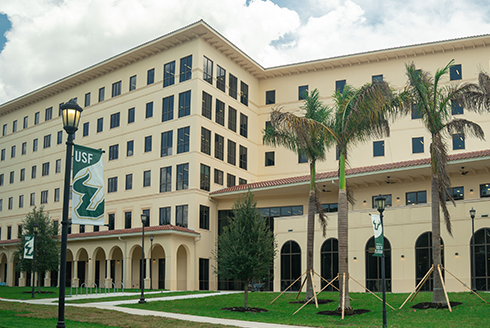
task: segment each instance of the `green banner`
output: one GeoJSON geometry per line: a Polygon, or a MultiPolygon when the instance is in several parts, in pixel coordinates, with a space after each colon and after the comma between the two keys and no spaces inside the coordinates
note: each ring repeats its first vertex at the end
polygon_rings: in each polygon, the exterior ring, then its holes
{"type": "Polygon", "coordinates": [[[91,225],[104,225],[104,205],[105,201],[104,188],[104,176],[102,155],[103,151],[78,145],[74,145],[73,166],[72,195],[72,224],[91,225]]]}
{"type": "Polygon", "coordinates": [[[383,235],[383,228],[381,223],[380,216],[375,214],[371,214],[372,223],[373,223],[374,234],[375,244],[375,248],[373,256],[376,256],[381,257],[383,253],[384,244],[383,235]]]}
{"type": "Polygon", "coordinates": [[[34,236],[32,235],[25,235],[24,251],[24,255],[23,258],[26,259],[33,259],[34,251],[34,236]]]}

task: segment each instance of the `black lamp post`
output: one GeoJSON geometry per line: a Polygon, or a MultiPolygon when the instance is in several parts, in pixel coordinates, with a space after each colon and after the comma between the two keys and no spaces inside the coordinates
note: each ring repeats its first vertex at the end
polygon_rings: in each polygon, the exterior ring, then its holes
{"type": "MultiPolygon", "coordinates": [[[[387,327],[387,321],[386,302],[386,298],[385,275],[385,260],[384,245],[383,243],[383,247],[381,261],[382,286],[382,290],[383,308],[382,312],[383,320],[383,328],[387,327]]],[[[384,243],[384,235],[383,216],[383,212],[385,208],[385,203],[386,199],[380,193],[379,196],[375,198],[375,201],[377,209],[380,214],[380,221],[382,229],[381,237],[384,243]]]]}
{"type": "Polygon", "coordinates": [[[153,251],[152,246],[154,238],[153,234],[151,234],[150,237],[151,244],[150,251],[150,290],[152,290],[152,263],[153,259],[152,252],[153,251]]]}
{"type": "Polygon", "coordinates": [[[71,100],[61,106],[62,113],[63,127],[68,135],[67,141],[65,165],[64,189],[63,202],[61,242],[60,267],[59,300],[58,319],[57,328],[64,328],[65,326],[64,320],[65,298],[66,272],[67,239],[69,221],[68,220],[70,181],[71,167],[72,163],[73,141],[73,135],[78,130],[82,109],[72,98],[71,100]]]}
{"type": "Polygon", "coordinates": [[[146,301],[144,297],[144,276],[143,278],[144,270],[144,230],[147,219],[148,221],[148,216],[145,214],[141,214],[142,230],[142,253],[140,269],[140,280],[141,294],[140,299],[137,303],[142,304],[146,303],[146,301]]]}
{"type": "Polygon", "coordinates": [[[36,265],[36,244],[38,229],[39,226],[36,224],[33,225],[34,237],[33,257],[32,282],[32,298],[35,298],[35,281],[36,265]]]}
{"type": "Polygon", "coordinates": [[[472,222],[472,289],[475,293],[477,291],[476,284],[476,277],[475,258],[475,238],[474,225],[474,221],[476,210],[472,209],[469,211],[472,222]]]}

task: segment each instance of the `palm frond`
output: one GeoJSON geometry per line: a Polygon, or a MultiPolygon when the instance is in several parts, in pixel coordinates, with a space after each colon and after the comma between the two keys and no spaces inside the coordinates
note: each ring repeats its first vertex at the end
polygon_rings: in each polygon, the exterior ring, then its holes
{"type": "Polygon", "coordinates": [[[446,188],[445,190],[439,183],[439,203],[443,213],[444,217],[446,228],[450,236],[452,236],[452,225],[450,219],[450,215],[447,206],[446,199],[446,195],[451,200],[454,206],[455,206],[454,200],[452,198],[448,193],[446,188]]]}
{"type": "Polygon", "coordinates": [[[485,138],[484,132],[480,125],[471,121],[464,119],[454,119],[449,122],[444,126],[447,131],[449,135],[458,134],[462,134],[466,136],[472,136],[482,140],[486,139],[485,138]]]}
{"type": "Polygon", "coordinates": [[[464,88],[465,90],[462,97],[461,101],[467,109],[475,111],[479,113],[490,112],[490,77],[486,72],[480,71],[478,78],[478,84],[467,84],[464,88]]]}
{"type": "Polygon", "coordinates": [[[317,185],[315,185],[315,204],[316,210],[318,214],[318,221],[322,230],[323,237],[326,237],[328,217],[327,216],[323,210],[320,199],[319,195],[321,194],[319,189],[317,185]]]}

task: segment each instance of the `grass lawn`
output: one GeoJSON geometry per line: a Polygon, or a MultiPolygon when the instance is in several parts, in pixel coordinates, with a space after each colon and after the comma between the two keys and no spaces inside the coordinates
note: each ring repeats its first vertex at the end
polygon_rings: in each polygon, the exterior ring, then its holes
{"type": "MultiPolygon", "coordinates": [[[[333,300],[330,304],[319,305],[319,310],[313,305],[308,305],[296,314],[292,314],[302,305],[288,303],[295,300],[296,293],[286,293],[273,303],[269,304],[279,293],[263,293],[249,293],[249,306],[268,309],[267,313],[243,313],[220,310],[225,307],[238,307],[243,306],[243,294],[232,294],[215,296],[211,298],[164,301],[155,301],[144,304],[120,305],[127,307],[169,312],[175,312],[203,316],[296,325],[320,327],[328,327],[340,325],[350,327],[378,327],[382,325],[382,302],[368,293],[350,293],[351,297],[354,299],[351,303],[354,309],[367,309],[371,311],[362,315],[347,316],[343,321],[340,317],[334,316],[318,315],[317,312],[327,310],[336,310],[338,300],[338,293],[322,293],[320,298],[333,300]]],[[[420,293],[412,303],[408,302],[400,311],[398,309],[409,294],[387,294],[387,302],[397,310],[393,310],[387,306],[387,323],[391,327],[490,327],[490,295],[482,292],[481,296],[489,303],[485,303],[475,296],[468,293],[449,293],[450,302],[462,302],[463,304],[454,307],[452,314],[446,309],[415,310],[410,307],[420,302],[430,302],[432,298],[432,293],[420,293]]],[[[298,299],[301,300],[304,296],[303,292],[298,299]]]]}
{"type": "MultiPolygon", "coordinates": [[[[85,299],[81,299],[73,300],[69,298],[66,299],[66,303],[73,303],[77,304],[86,303],[103,302],[114,301],[125,300],[140,299],[140,295],[132,295],[130,296],[118,296],[99,298],[85,299]]],[[[213,291],[182,291],[178,292],[170,292],[153,294],[149,294],[145,293],[145,299],[166,297],[186,295],[195,294],[201,294],[218,293],[213,291]]]]}

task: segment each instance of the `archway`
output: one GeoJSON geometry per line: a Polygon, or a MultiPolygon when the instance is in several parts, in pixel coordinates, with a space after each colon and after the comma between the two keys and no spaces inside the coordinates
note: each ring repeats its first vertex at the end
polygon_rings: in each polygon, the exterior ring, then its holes
{"type": "Polygon", "coordinates": [[[471,273],[472,279],[471,283],[472,287],[476,287],[477,290],[481,290],[488,291],[490,290],[490,228],[482,228],[475,232],[474,238],[475,240],[475,267],[476,275],[474,275],[473,268],[473,236],[470,240],[470,249],[471,273]],[[474,283],[477,286],[473,286],[474,283]]]}
{"type": "Polygon", "coordinates": [[[153,244],[153,255],[151,265],[152,263],[151,271],[152,275],[151,276],[150,289],[154,288],[161,289],[165,289],[165,252],[163,248],[160,244],[153,244]]]}
{"type": "Polygon", "coordinates": [[[124,271],[123,254],[121,248],[117,246],[114,246],[109,253],[110,267],[110,275],[106,278],[111,278],[113,283],[117,286],[119,283],[123,283],[124,275],[124,271]]]}
{"type": "MultiPolygon", "coordinates": [[[[415,247],[416,269],[416,286],[420,282],[429,270],[433,263],[432,250],[432,234],[429,230],[428,232],[422,233],[417,239],[415,247]]],[[[432,291],[433,287],[433,275],[432,273],[420,290],[424,291],[432,291]]],[[[441,236],[441,262],[444,267],[444,246],[443,241],[441,236]]],[[[444,276],[444,270],[443,273],[444,276]]]]}
{"type": "Polygon", "coordinates": [[[88,259],[89,259],[87,251],[83,248],[82,248],[78,251],[77,262],[77,271],[76,273],[79,280],[79,285],[80,287],[83,283],[87,284],[87,279],[88,259]]]}
{"type": "MultiPolygon", "coordinates": [[[[302,274],[301,267],[301,249],[298,243],[294,241],[287,241],[281,249],[281,290],[284,290],[292,284],[302,274]]],[[[301,286],[301,282],[299,279],[290,289],[294,291],[298,291],[301,286]]]]}
{"type": "MultiPolygon", "coordinates": [[[[366,283],[366,287],[373,292],[382,290],[382,284],[381,257],[373,256],[375,248],[375,241],[373,235],[366,244],[365,255],[366,283]]],[[[391,292],[391,244],[385,236],[384,238],[385,269],[385,275],[386,291],[391,292]]]]}
{"type": "Polygon", "coordinates": [[[146,260],[145,258],[142,262],[141,257],[141,247],[140,245],[136,245],[133,249],[131,253],[131,284],[133,288],[139,288],[141,287],[140,278],[141,269],[141,265],[143,265],[143,280],[146,276],[146,260]]]}
{"type": "Polygon", "coordinates": [[[177,254],[177,289],[180,290],[187,290],[187,252],[184,246],[182,245],[178,247],[177,254]]]}
{"type": "MultiPolygon", "coordinates": [[[[321,251],[321,276],[329,281],[336,277],[339,271],[339,263],[338,244],[338,240],[335,238],[329,238],[322,244],[321,251]]],[[[323,291],[335,291],[331,284],[330,286],[323,291]]],[[[321,286],[323,288],[328,284],[322,279],[321,286]]],[[[333,284],[338,288],[339,287],[338,282],[340,280],[336,280],[333,284]]]]}
{"type": "MultiPolygon", "coordinates": [[[[73,263],[74,259],[72,251],[69,249],[67,249],[67,259],[66,268],[65,283],[65,287],[71,287],[73,282],[72,280],[73,278],[73,263]]],[[[55,278],[58,280],[59,277],[55,278]]],[[[58,285],[58,282],[55,284],[58,285]]]]}
{"type": "Polygon", "coordinates": [[[0,282],[6,283],[7,281],[7,276],[8,264],[7,257],[5,253],[1,253],[3,254],[0,254],[0,282]]]}
{"type": "Polygon", "coordinates": [[[98,247],[94,252],[92,257],[92,261],[94,261],[94,268],[93,266],[94,274],[94,282],[99,288],[102,282],[105,284],[106,270],[107,270],[106,263],[106,257],[105,252],[102,248],[98,247]]]}

